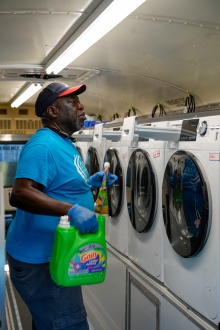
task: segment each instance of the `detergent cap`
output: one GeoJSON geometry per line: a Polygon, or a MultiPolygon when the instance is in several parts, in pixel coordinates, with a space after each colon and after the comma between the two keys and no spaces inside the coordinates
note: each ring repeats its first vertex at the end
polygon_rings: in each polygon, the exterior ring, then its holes
{"type": "Polygon", "coordinates": [[[62,216],[60,218],[59,227],[65,228],[69,228],[70,226],[69,216],[67,215],[62,216]]]}

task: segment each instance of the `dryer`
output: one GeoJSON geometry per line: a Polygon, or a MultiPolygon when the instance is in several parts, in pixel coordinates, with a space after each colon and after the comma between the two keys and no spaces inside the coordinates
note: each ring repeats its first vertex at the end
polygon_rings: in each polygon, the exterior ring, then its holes
{"type": "MultiPolygon", "coordinates": [[[[105,139],[102,138],[103,124],[98,124],[93,127],[93,129],[80,131],[73,134],[77,141],[75,145],[81,155],[86,167],[88,172],[90,176],[103,169],[102,167],[105,149],[105,139]]],[[[99,189],[95,188],[97,189],[92,189],[94,200],[95,201],[98,196],[99,189]]]]}
{"type": "MultiPolygon", "coordinates": [[[[141,126],[136,124],[137,118],[133,116],[124,119],[120,142],[111,143],[106,152],[105,161],[109,161],[111,165],[110,171],[119,177],[118,181],[109,191],[110,217],[106,224],[106,236],[107,240],[110,244],[145,270],[162,281],[163,279],[163,269],[162,264],[163,260],[162,251],[163,227],[161,211],[157,211],[158,193],[162,186],[162,176],[164,169],[164,141],[155,141],[155,145],[153,150],[153,140],[145,141],[140,142],[139,134],[135,134],[135,130],[142,131],[141,126]],[[134,190],[131,184],[135,179],[137,184],[135,169],[137,167],[132,160],[139,158],[139,171],[142,187],[137,186],[136,193],[138,190],[139,198],[138,203],[133,203],[137,195],[132,193],[134,190]],[[157,216],[155,232],[151,239],[150,237],[155,226],[154,221],[157,216]],[[152,190],[148,191],[147,183],[152,182],[152,190]],[[147,146],[152,149],[150,155],[146,150],[147,146]],[[152,252],[145,248],[147,241],[152,252]],[[132,170],[132,180],[128,179],[131,172],[128,168],[132,170]],[[148,252],[151,256],[152,260],[148,262],[148,252]],[[158,187],[158,180],[160,183],[160,189],[158,187]],[[159,242],[153,243],[157,238],[159,242]],[[139,203],[138,210],[135,206],[139,203]],[[150,206],[147,204],[150,198],[150,206]],[[145,232],[150,231],[149,235],[145,232]],[[131,217],[131,211],[134,216],[131,217]]],[[[148,128],[161,129],[167,126],[167,122],[149,124],[148,128]]],[[[155,136],[158,132],[154,133],[150,132],[155,136]]],[[[164,132],[162,136],[167,136],[164,132]]],[[[149,130],[146,134],[150,134],[149,130]]]]}
{"type": "MultiPolygon", "coordinates": [[[[120,131],[120,140],[117,142],[108,141],[104,161],[108,161],[110,164],[110,172],[117,175],[118,179],[113,186],[108,188],[109,211],[109,215],[106,222],[106,239],[109,244],[117,250],[126,256],[128,255],[128,218],[129,218],[126,200],[126,178],[128,159],[129,149],[133,142],[133,133],[129,134],[130,135],[123,134],[123,129],[126,122],[126,118],[120,131]]],[[[132,125],[128,124],[128,129],[132,130],[132,125]]]]}
{"type": "Polygon", "coordinates": [[[127,219],[128,217],[126,204],[124,203],[125,193],[125,182],[126,170],[125,163],[124,154],[128,149],[130,142],[128,141],[123,145],[121,138],[122,132],[121,127],[117,127],[116,130],[112,129],[112,128],[104,130],[104,137],[105,135],[107,140],[106,145],[106,150],[104,158],[104,162],[110,162],[110,172],[118,176],[118,180],[114,183],[115,184],[107,189],[108,193],[109,215],[105,218],[107,218],[106,225],[106,239],[109,244],[124,255],[127,255],[128,251],[128,242],[127,219]]]}
{"type": "MultiPolygon", "coordinates": [[[[97,149],[91,146],[90,146],[88,150],[87,151],[85,161],[85,165],[90,176],[101,170],[101,166],[100,161],[98,155],[97,149]]],[[[94,197],[94,202],[95,202],[98,196],[99,188],[96,188],[92,189],[93,199],[94,197]]]]}
{"type": "Polygon", "coordinates": [[[86,156],[88,149],[92,146],[93,138],[93,130],[82,130],[77,132],[76,132],[71,136],[74,138],[76,138],[76,142],[74,143],[82,158],[84,163],[86,162],[86,156]]]}
{"type": "Polygon", "coordinates": [[[128,217],[126,205],[124,199],[125,193],[125,189],[124,185],[125,181],[125,169],[123,156],[122,151],[120,147],[120,142],[112,142],[107,149],[105,154],[104,161],[108,161],[110,164],[110,172],[118,176],[118,180],[114,184],[114,185],[108,188],[108,193],[109,215],[107,216],[106,227],[106,239],[108,243],[123,254],[127,255],[128,246],[128,242],[127,219],[128,217]]]}
{"type": "Polygon", "coordinates": [[[166,234],[164,240],[164,282],[167,287],[190,306],[216,324],[220,323],[220,293],[219,289],[220,277],[220,260],[219,255],[220,241],[219,237],[220,229],[220,205],[219,201],[220,189],[220,116],[205,117],[188,119],[170,123],[170,127],[181,126],[180,142],[176,143],[168,142],[165,151],[165,170],[162,188],[162,201],[164,208],[164,226],[166,234]]]}
{"type": "MultiPolygon", "coordinates": [[[[98,152],[100,143],[96,142],[94,144],[94,129],[90,129],[92,130],[84,130],[76,132],[71,136],[76,139],[75,145],[77,149],[80,154],[90,176],[94,174],[99,171],[100,171],[101,167],[100,153],[98,152]]],[[[95,188],[97,189],[92,189],[93,196],[95,201],[98,195],[99,189],[95,188]]]]}
{"type": "MultiPolygon", "coordinates": [[[[103,162],[105,147],[105,141],[102,137],[103,124],[97,124],[94,128],[92,132],[93,139],[86,153],[85,158],[85,165],[88,171],[89,175],[90,176],[102,170],[103,168],[103,162]]],[[[94,188],[96,189],[92,189],[93,196],[94,198],[94,202],[95,202],[98,196],[99,190],[99,188],[94,188]]]]}
{"type": "MultiPolygon", "coordinates": [[[[165,141],[159,141],[151,138],[144,141],[139,140],[136,148],[130,148],[126,184],[126,192],[127,206],[129,211],[128,240],[128,255],[131,260],[152,276],[163,282],[164,275],[163,254],[163,249],[164,229],[161,203],[162,195],[162,186],[164,170],[165,154],[165,141]]],[[[161,121],[159,122],[153,122],[147,125],[152,128],[164,128],[168,126],[168,121],[161,121]]]]}
{"type": "Polygon", "coordinates": [[[96,161],[98,162],[100,166],[100,170],[103,170],[104,157],[107,146],[106,146],[108,142],[104,136],[103,138],[103,128],[104,124],[102,123],[98,124],[97,123],[94,127],[93,134],[93,140],[91,144],[91,147],[95,149],[96,153],[97,159],[96,161]]]}

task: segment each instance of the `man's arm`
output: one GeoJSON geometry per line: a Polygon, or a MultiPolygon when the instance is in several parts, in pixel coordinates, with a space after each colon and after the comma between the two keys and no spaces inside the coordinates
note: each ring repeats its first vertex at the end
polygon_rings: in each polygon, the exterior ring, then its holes
{"type": "Polygon", "coordinates": [[[48,196],[42,192],[42,185],[30,179],[23,178],[21,179],[16,179],[13,187],[10,199],[10,204],[15,207],[31,213],[49,215],[57,216],[61,216],[67,214],[69,210],[73,205],[73,204],[56,200],[48,196]]]}

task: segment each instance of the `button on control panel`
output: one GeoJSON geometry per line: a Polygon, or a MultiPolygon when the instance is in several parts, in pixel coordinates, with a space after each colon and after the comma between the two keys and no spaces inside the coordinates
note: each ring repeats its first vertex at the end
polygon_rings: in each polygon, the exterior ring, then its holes
{"type": "Polygon", "coordinates": [[[200,136],[204,136],[206,133],[208,128],[208,124],[207,121],[203,121],[199,123],[197,127],[197,132],[200,136]]]}

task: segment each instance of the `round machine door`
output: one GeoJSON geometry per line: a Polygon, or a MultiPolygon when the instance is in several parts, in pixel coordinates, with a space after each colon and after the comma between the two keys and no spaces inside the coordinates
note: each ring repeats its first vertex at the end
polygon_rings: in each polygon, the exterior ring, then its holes
{"type": "Polygon", "coordinates": [[[203,174],[204,174],[198,164],[195,157],[190,153],[183,151],[177,151],[172,155],[167,164],[163,180],[162,193],[163,213],[165,229],[172,248],[183,258],[187,258],[197,254],[203,247],[207,239],[210,227],[209,214],[209,204],[207,186],[203,174]]]}
{"type": "Polygon", "coordinates": [[[127,205],[131,223],[135,230],[140,233],[148,231],[152,225],[155,216],[156,204],[156,184],[155,175],[149,158],[148,153],[141,149],[137,149],[131,154],[127,170],[126,189],[127,205]]]}
{"type": "Polygon", "coordinates": [[[123,196],[123,180],[122,169],[119,157],[117,150],[113,148],[109,148],[105,153],[104,162],[108,162],[110,163],[110,167],[109,171],[113,174],[117,175],[118,179],[112,186],[108,187],[107,191],[108,193],[109,215],[113,217],[117,217],[120,212],[122,208],[123,196]]]}
{"type": "MultiPolygon", "coordinates": [[[[90,147],[87,152],[86,157],[85,165],[90,176],[100,171],[100,168],[97,153],[96,149],[92,147],[90,147]]],[[[97,199],[99,190],[98,188],[94,188],[96,189],[92,189],[93,197],[94,197],[94,201],[97,199]]]]}

